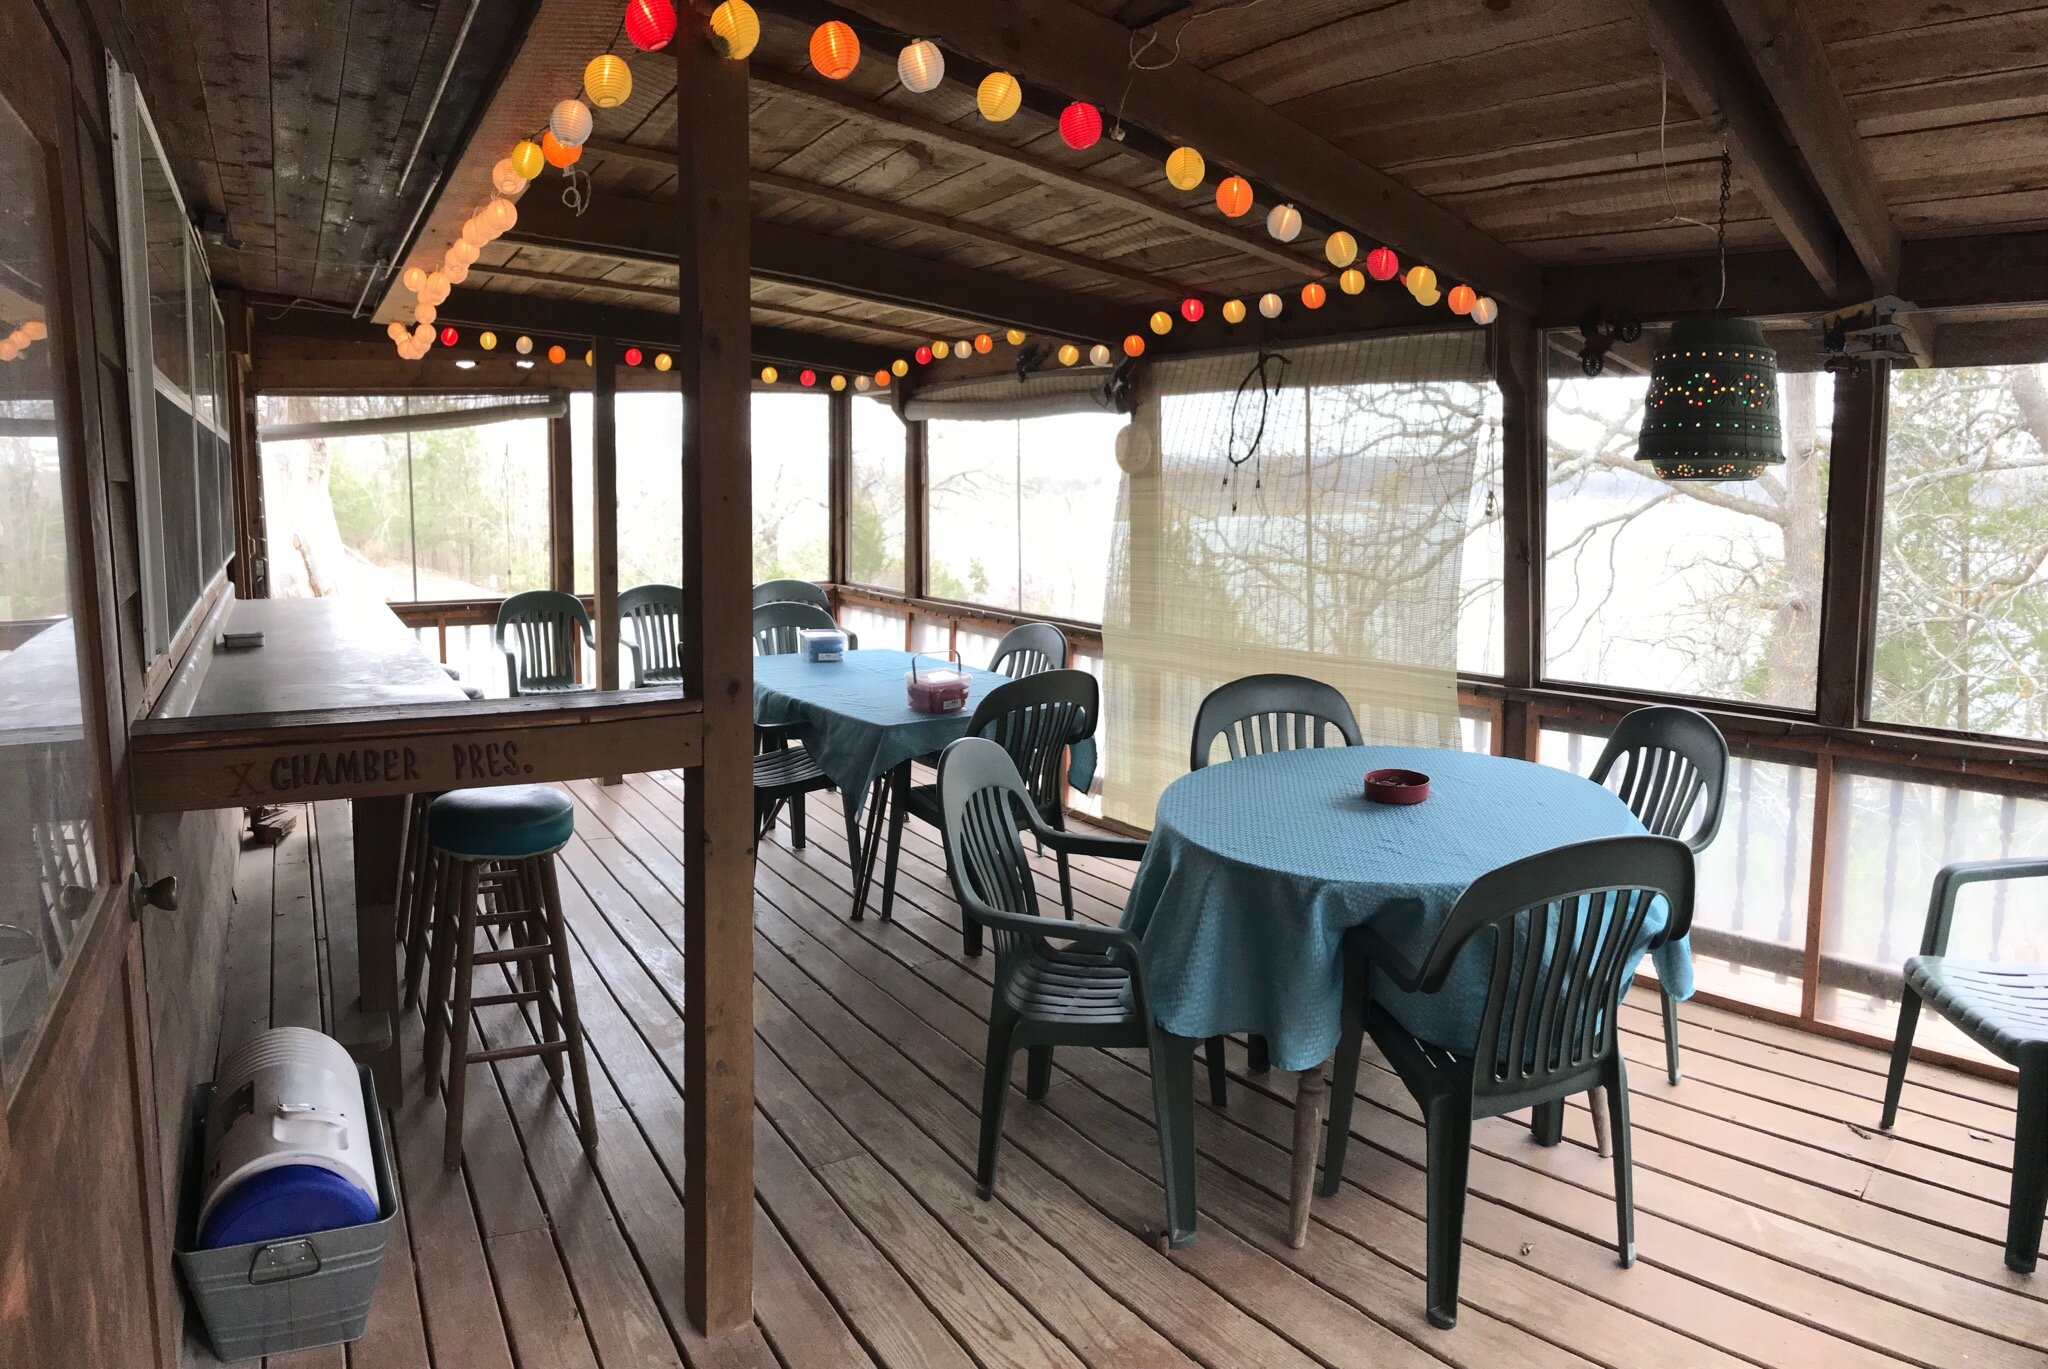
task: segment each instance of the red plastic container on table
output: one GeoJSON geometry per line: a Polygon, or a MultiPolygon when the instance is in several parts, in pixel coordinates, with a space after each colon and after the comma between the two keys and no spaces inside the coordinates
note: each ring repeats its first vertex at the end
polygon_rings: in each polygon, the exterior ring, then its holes
{"type": "MultiPolygon", "coordinates": [[[[956,665],[919,669],[919,658],[914,656],[905,678],[909,707],[922,714],[938,715],[963,710],[970,691],[970,677],[956,665]]],[[[949,657],[957,662],[957,655],[949,652],[949,657]]]]}

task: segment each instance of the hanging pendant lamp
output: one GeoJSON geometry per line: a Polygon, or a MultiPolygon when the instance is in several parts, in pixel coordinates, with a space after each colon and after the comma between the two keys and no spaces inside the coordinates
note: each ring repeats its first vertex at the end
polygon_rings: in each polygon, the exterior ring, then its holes
{"type": "Polygon", "coordinates": [[[1637,458],[1651,465],[1659,476],[1670,481],[1730,481],[1754,479],[1769,467],[1785,463],[1776,379],[1778,359],[1754,319],[1709,314],[1677,322],[1653,363],[1637,458]]]}

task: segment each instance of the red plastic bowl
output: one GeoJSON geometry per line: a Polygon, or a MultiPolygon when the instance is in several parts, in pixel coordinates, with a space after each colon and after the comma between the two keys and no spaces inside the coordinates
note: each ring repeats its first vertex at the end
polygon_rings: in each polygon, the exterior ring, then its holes
{"type": "Polygon", "coordinates": [[[1367,772],[1364,778],[1364,791],[1366,799],[1385,804],[1405,805],[1420,803],[1429,796],[1429,776],[1420,772],[1401,769],[1381,769],[1367,772]]]}

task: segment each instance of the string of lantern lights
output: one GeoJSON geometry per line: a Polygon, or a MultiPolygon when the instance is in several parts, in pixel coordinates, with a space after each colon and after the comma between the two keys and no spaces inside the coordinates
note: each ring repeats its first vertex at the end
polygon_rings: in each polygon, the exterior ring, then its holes
{"type": "MultiPolygon", "coordinates": [[[[434,345],[457,346],[461,335],[451,324],[435,329],[439,307],[480,258],[482,248],[517,225],[516,201],[549,166],[571,175],[594,128],[592,109],[613,109],[630,98],[634,80],[627,60],[608,51],[591,59],[584,69],[582,95],[558,101],[544,130],[515,144],[491,169],[492,195],[444,251],[438,268],[409,266],[399,279],[415,299],[411,326],[396,318],[386,328],[401,358],[419,361],[434,345]]],[[[1422,308],[1444,307],[1482,327],[1498,318],[1498,304],[1465,282],[1442,289],[1435,270],[1417,262],[1404,269],[1396,251],[1382,244],[1362,253],[1354,233],[1338,227],[1323,239],[1323,253],[1342,295],[1359,296],[1373,283],[1399,282],[1422,308]]],[[[835,391],[885,389],[915,366],[986,355],[997,345],[992,333],[961,339],[937,339],[869,375],[798,370],[794,383],[807,389],[823,382],[835,391]]],[[[860,37],[844,20],[827,20],[813,29],[807,48],[811,67],[827,80],[844,81],[857,70],[863,57],[860,37]]],[[[748,0],[720,0],[709,17],[709,39],[720,57],[743,61],[754,53],[761,36],[760,18],[748,0]]],[[[621,29],[640,51],[658,51],[674,40],[678,20],[671,0],[627,0],[621,29]]],[[[897,80],[910,94],[928,94],[941,86],[947,65],[943,50],[929,38],[914,38],[899,50],[895,65],[897,80]]],[[[1179,324],[1197,325],[1209,314],[1205,300],[1190,294],[1174,310],[1154,309],[1141,330],[1133,330],[1118,344],[1123,355],[1137,358],[1147,350],[1146,332],[1164,338],[1179,324]]],[[[1014,74],[995,68],[978,81],[976,110],[989,123],[1005,123],[1023,108],[1023,85],[1014,74]]],[[[1072,100],[1057,115],[1058,136],[1073,151],[1092,149],[1104,135],[1104,113],[1092,103],[1072,100]]],[[[1206,184],[1211,169],[1197,147],[1177,145],[1164,157],[1164,178],[1175,191],[1192,192],[1206,184]]],[[[1256,205],[1256,193],[1246,177],[1232,173],[1217,180],[1213,204],[1228,219],[1243,219],[1256,205]]],[[[1267,236],[1285,245],[1299,240],[1305,226],[1297,206],[1280,201],[1266,213],[1267,236]]],[[[1310,280],[1297,293],[1300,307],[1312,311],[1325,307],[1330,292],[1321,280],[1310,280]]],[[[1236,327],[1249,316],[1245,299],[1230,296],[1217,309],[1225,326],[1236,327]]],[[[1282,318],[1288,304],[1278,292],[1263,293],[1255,303],[1265,320],[1282,318]]],[[[1107,342],[1095,342],[1085,354],[1090,366],[1107,367],[1115,357],[1107,342]]],[[[1083,360],[1082,348],[1069,341],[1053,354],[1068,368],[1083,360]]],[[[552,364],[566,364],[569,352],[554,344],[543,353],[552,364]]],[[[781,383],[781,371],[771,364],[758,373],[763,384],[781,383]]],[[[622,356],[630,367],[647,360],[640,347],[628,347],[622,356]]],[[[674,358],[662,351],[651,358],[656,370],[669,371],[674,358]]],[[[1013,348],[1026,342],[1025,332],[1011,328],[1002,337],[1013,348]]],[[[533,339],[520,335],[513,346],[522,357],[534,351],[533,339]]],[[[476,341],[485,352],[496,348],[496,335],[484,331],[476,341]]]]}

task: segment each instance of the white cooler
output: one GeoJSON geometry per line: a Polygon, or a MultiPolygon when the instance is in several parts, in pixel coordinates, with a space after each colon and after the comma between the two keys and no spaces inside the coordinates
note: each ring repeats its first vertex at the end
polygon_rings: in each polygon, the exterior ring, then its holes
{"type": "Polygon", "coordinates": [[[222,1068],[207,1115],[198,1228],[203,1230],[219,1201],[257,1175],[287,1166],[309,1166],[336,1174],[367,1195],[373,1211],[379,1198],[366,1101],[355,1062],[338,1042],[318,1031],[287,1027],[262,1032],[237,1049],[222,1068]]]}

